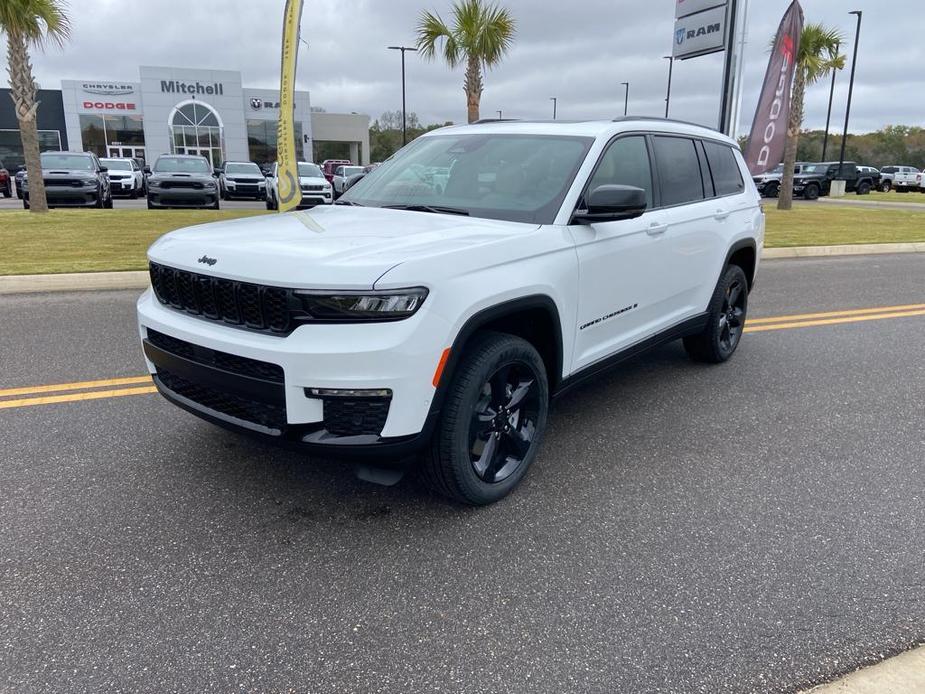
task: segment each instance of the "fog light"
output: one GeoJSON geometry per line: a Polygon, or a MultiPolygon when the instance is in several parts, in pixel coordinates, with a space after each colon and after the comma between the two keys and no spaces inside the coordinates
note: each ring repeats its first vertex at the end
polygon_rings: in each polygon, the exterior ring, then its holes
{"type": "Polygon", "coordinates": [[[305,388],[305,394],[310,397],[335,397],[358,398],[370,397],[381,398],[392,398],[392,393],[391,389],[341,389],[319,388],[305,388]]]}

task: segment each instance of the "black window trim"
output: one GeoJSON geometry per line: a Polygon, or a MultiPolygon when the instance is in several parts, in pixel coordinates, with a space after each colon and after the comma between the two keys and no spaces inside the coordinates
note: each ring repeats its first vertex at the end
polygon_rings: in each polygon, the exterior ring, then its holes
{"type": "Polygon", "coordinates": [[[611,137],[602,149],[592,170],[583,184],[582,190],[575,204],[573,212],[586,208],[586,197],[589,192],[589,187],[605,156],[613,144],[620,139],[631,137],[642,137],[645,144],[650,166],[650,183],[652,192],[653,204],[651,208],[646,209],[643,215],[660,208],[660,191],[656,183],[657,178],[652,144],[649,139],[649,131],[633,131],[621,132],[611,137]]]}
{"type": "Polygon", "coordinates": [[[739,161],[735,156],[735,148],[727,144],[712,139],[708,140],[700,139],[700,148],[703,152],[713,184],[714,192],[714,196],[706,199],[713,199],[738,195],[745,193],[747,185],[745,179],[739,166],[739,161]],[[704,143],[707,141],[720,146],[724,146],[732,150],[734,162],[736,166],[742,185],[742,190],[737,192],[720,195],[715,194],[717,188],[715,178],[712,171],[712,167],[709,162],[709,157],[706,153],[704,143]]]}

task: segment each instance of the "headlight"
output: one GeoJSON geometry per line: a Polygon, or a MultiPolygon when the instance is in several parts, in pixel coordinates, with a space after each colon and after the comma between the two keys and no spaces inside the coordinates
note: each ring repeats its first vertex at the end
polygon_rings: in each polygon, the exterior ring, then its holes
{"type": "Polygon", "coordinates": [[[150,188],[155,188],[153,189],[159,188],[161,184],[159,180],[155,179],[148,179],[147,183],[147,187],[150,188]]]}
{"type": "Polygon", "coordinates": [[[204,188],[207,190],[212,190],[216,189],[216,183],[213,181],[208,181],[204,183],[204,188]]]}
{"type": "Polygon", "coordinates": [[[399,320],[412,316],[422,305],[428,293],[427,289],[420,287],[407,289],[361,292],[328,293],[305,291],[294,292],[301,300],[304,308],[315,320],[348,322],[357,321],[382,321],[399,320]]]}

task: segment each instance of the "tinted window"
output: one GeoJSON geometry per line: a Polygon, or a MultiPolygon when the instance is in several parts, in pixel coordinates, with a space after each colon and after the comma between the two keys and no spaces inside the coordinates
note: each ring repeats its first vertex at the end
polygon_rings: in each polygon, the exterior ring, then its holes
{"type": "Polygon", "coordinates": [[[701,178],[703,184],[705,197],[711,198],[719,194],[715,188],[702,142],[697,142],[695,146],[700,164],[701,178]]]}
{"type": "Polygon", "coordinates": [[[652,180],[650,163],[645,138],[641,136],[632,136],[619,139],[612,143],[602,157],[599,164],[588,185],[589,191],[599,186],[609,184],[619,184],[633,186],[644,189],[647,194],[647,205],[651,208],[653,204],[652,180]]]}
{"type": "Polygon", "coordinates": [[[93,171],[96,167],[95,162],[92,157],[80,154],[54,153],[47,152],[42,153],[40,157],[42,168],[48,170],[56,169],[73,170],[93,171]]]}
{"type": "Polygon", "coordinates": [[[208,174],[211,170],[206,159],[199,157],[180,157],[162,156],[155,162],[154,173],[173,172],[191,173],[202,174],[208,174]]]}
{"type": "Polygon", "coordinates": [[[717,195],[721,196],[740,193],[744,191],[744,183],[733,149],[728,146],[712,142],[704,141],[703,145],[706,153],[717,195]]]}
{"type": "Polygon", "coordinates": [[[667,206],[700,200],[704,199],[704,193],[700,170],[700,166],[693,140],[685,138],[656,136],[654,140],[654,151],[659,174],[662,205],[667,206]]]}
{"type": "Polygon", "coordinates": [[[313,178],[322,178],[323,174],[321,170],[317,165],[310,163],[298,163],[298,172],[300,177],[313,178]]]}

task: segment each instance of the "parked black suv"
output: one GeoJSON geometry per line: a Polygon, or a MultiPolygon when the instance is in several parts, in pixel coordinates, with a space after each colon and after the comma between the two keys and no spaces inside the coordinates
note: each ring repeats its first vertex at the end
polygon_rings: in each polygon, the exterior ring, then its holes
{"type": "Polygon", "coordinates": [[[860,172],[855,162],[844,162],[839,176],[839,162],[805,163],[799,175],[794,176],[794,195],[800,195],[808,200],[815,200],[821,195],[825,196],[829,195],[832,181],[837,179],[846,181],[846,192],[854,192],[859,195],[869,194],[874,185],[871,175],[860,172]]]}
{"type": "MultiPolygon", "coordinates": [[[[113,208],[112,195],[106,167],[102,165],[95,154],[88,152],[81,153],[57,151],[49,151],[41,154],[40,159],[48,207],[66,206],[81,207],[113,208]]],[[[29,180],[28,172],[22,179],[23,208],[30,209],[29,180]]]]}
{"type": "Polygon", "coordinates": [[[160,155],[152,168],[147,166],[144,170],[147,177],[147,209],[178,207],[220,209],[218,184],[216,178],[219,170],[212,170],[207,159],[201,156],[187,155],[160,155]]]}

